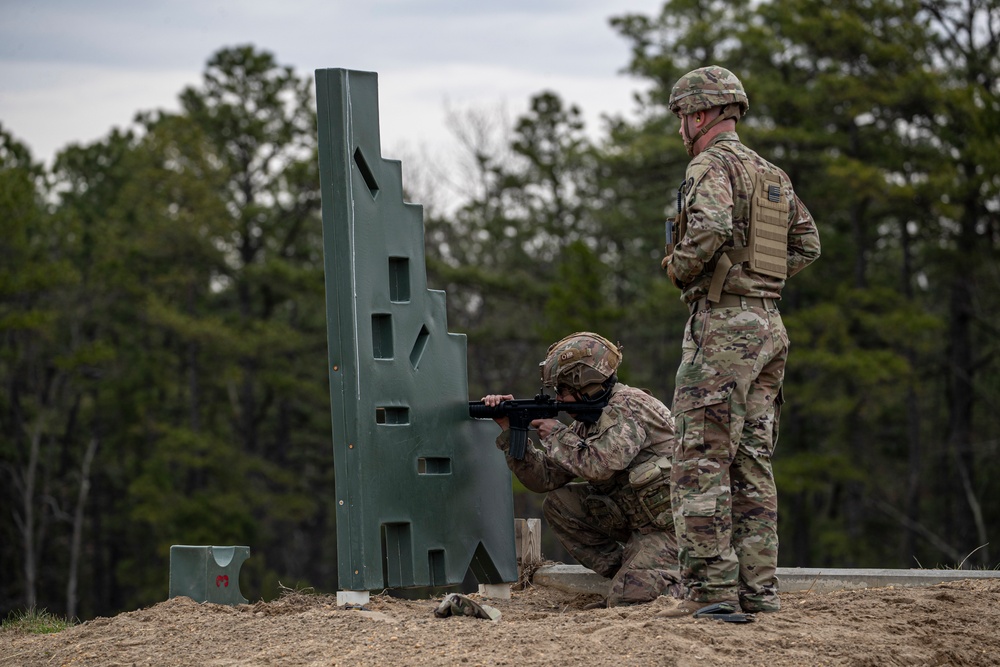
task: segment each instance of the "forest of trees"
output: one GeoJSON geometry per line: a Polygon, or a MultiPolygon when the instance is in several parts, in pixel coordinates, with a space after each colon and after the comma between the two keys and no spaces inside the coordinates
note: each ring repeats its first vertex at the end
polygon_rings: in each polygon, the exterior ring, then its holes
{"type": "MultiPolygon", "coordinates": [[[[785,169],[819,224],[824,256],[785,287],[781,310],[792,341],[776,465],[783,567],[998,567],[1000,546],[990,544],[1000,521],[1000,0],[667,0],[659,15],[614,16],[609,23],[632,47],[626,71],[650,84],[632,120],[610,117],[598,131],[584,127],[581,111],[554,91],[540,91],[498,144],[470,124],[463,129],[469,167],[463,199],[446,211],[424,209],[429,284],[448,293],[449,331],[468,334],[470,398],[500,387],[525,396],[537,390],[537,364],[549,342],[575,330],[592,329],[624,344],[623,382],[647,388],[669,404],[687,312],[661,270],[663,220],[688,160],[665,102],[677,77],[694,67],[719,63],[740,75],[750,97],[750,112],[738,127],[744,142],[785,169]]],[[[274,597],[280,585],[336,590],[336,545],[315,109],[313,82],[252,45],[220,49],[208,62],[201,85],[181,91],[179,112],[150,111],[93,144],[66,146],[49,169],[34,160],[13,129],[0,124],[0,558],[0,614],[32,606],[86,619],[164,600],[170,544],[251,544],[243,591],[249,599],[274,597]]],[[[417,178],[408,198],[419,203],[434,184],[417,178]]]]}

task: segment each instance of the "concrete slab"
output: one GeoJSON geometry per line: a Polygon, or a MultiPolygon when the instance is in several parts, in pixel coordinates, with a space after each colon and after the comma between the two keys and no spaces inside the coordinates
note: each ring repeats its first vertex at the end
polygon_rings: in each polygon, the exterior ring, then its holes
{"type": "MultiPolygon", "coordinates": [[[[891,569],[801,568],[777,568],[781,592],[805,591],[828,592],[832,591],[893,586],[897,587],[922,586],[966,579],[1000,579],[1000,571],[990,570],[891,569]]],[[[533,584],[548,586],[572,593],[606,595],[609,580],[580,565],[557,564],[539,568],[532,577],[533,584]]]]}
{"type": "Polygon", "coordinates": [[[337,606],[352,605],[362,606],[366,604],[370,601],[370,591],[354,591],[346,590],[337,592],[337,606]]]}
{"type": "Polygon", "coordinates": [[[608,579],[580,565],[570,565],[558,564],[554,565],[541,567],[534,572],[531,580],[533,584],[547,586],[572,593],[593,594],[606,596],[609,583],[608,579]]]}
{"type": "Polygon", "coordinates": [[[988,570],[899,569],[778,568],[777,572],[781,591],[830,591],[894,586],[895,587],[924,586],[967,579],[1000,579],[1000,571],[988,570]]]}
{"type": "Polygon", "coordinates": [[[481,596],[488,598],[503,600],[509,600],[512,596],[510,584],[479,584],[478,591],[481,596]]]}

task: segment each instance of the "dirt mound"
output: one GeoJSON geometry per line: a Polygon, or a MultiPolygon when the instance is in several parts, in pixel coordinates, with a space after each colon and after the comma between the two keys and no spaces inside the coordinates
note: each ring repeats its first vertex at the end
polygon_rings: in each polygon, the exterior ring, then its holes
{"type": "Polygon", "coordinates": [[[783,611],[757,615],[754,623],[732,624],[713,620],[671,619],[656,616],[667,606],[659,602],[628,608],[586,610],[582,607],[596,599],[537,586],[514,592],[511,600],[485,600],[503,613],[498,622],[465,617],[435,618],[436,600],[412,601],[374,595],[364,609],[337,608],[335,596],[294,593],[275,601],[233,607],[198,603],[178,597],[149,608],[84,623],[53,635],[0,634],[0,663],[15,665],[383,665],[387,666],[466,665],[614,665],[725,665],[780,667],[810,665],[884,666],[889,665],[1000,665],[1000,581],[967,580],[918,588],[877,588],[829,593],[789,593],[782,595],[783,611]]]}

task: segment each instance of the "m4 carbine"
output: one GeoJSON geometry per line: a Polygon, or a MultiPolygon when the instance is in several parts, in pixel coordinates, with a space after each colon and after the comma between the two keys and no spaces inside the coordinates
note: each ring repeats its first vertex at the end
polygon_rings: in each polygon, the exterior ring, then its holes
{"type": "Polygon", "coordinates": [[[579,421],[590,422],[598,421],[601,411],[608,405],[608,392],[604,392],[600,398],[588,401],[568,402],[558,401],[543,393],[539,393],[532,399],[518,399],[506,400],[493,407],[485,405],[482,401],[469,402],[469,413],[472,418],[497,418],[508,417],[510,425],[510,444],[508,453],[513,458],[521,461],[524,457],[528,440],[527,432],[531,422],[537,419],[549,419],[556,418],[559,412],[567,412],[579,421]]]}

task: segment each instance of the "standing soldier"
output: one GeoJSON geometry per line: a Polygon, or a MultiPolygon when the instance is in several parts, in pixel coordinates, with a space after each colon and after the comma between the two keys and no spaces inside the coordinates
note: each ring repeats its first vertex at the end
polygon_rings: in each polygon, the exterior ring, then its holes
{"type": "Polygon", "coordinates": [[[678,213],[662,264],[692,313],[685,329],[673,403],[677,432],[672,471],[672,502],[686,599],[665,615],[687,616],[712,603],[730,603],[735,611],[762,612],[779,610],[777,570],[777,498],[771,459],[777,439],[788,338],[777,307],[785,281],[819,257],[820,241],[815,223],[784,172],[742,144],[735,130],[738,120],[750,107],[740,79],[723,67],[709,66],[684,74],[672,89],[669,107],[681,120],[680,134],[691,159],[677,197],[678,213]]]}
{"type": "MultiPolygon", "coordinates": [[[[571,414],[575,420],[571,427],[551,418],[532,421],[541,439],[542,449],[528,448],[522,460],[510,457],[510,426],[508,417],[494,418],[503,430],[496,441],[513,473],[531,491],[547,494],[542,507],[546,520],[564,546],[580,563],[611,579],[606,604],[612,606],[647,602],[663,595],[681,597],[677,568],[677,551],[670,501],[670,454],[674,446],[673,421],[668,407],[644,391],[619,383],[616,372],[622,357],[618,347],[596,333],[579,332],[551,345],[541,366],[542,385],[556,390],[560,402],[608,402],[599,414],[571,414]]],[[[514,396],[493,394],[481,399],[492,408],[514,396]]]]}

